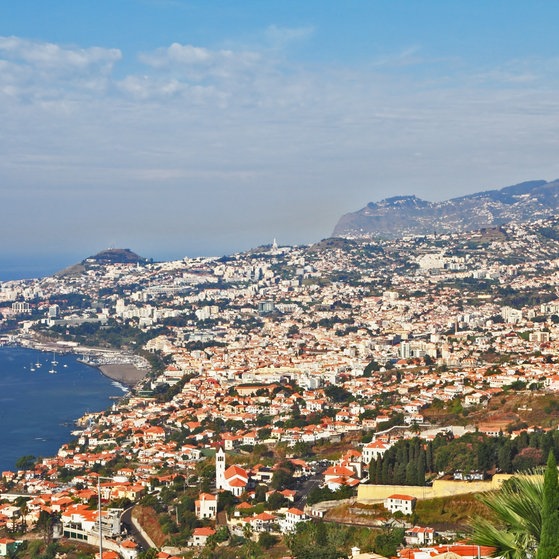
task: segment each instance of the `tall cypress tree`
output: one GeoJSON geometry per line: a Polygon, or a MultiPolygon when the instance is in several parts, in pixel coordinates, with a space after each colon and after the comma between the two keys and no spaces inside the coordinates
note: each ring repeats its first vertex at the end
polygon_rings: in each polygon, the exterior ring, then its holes
{"type": "Polygon", "coordinates": [[[376,459],[372,459],[369,466],[369,483],[373,484],[377,483],[377,463],[376,459]]]}
{"type": "Polygon", "coordinates": [[[425,470],[426,454],[424,450],[420,449],[419,455],[417,463],[417,485],[424,486],[425,484],[425,470]]]}
{"type": "Polygon", "coordinates": [[[433,450],[433,445],[432,441],[429,441],[427,445],[426,456],[426,462],[425,467],[426,471],[430,473],[434,472],[435,468],[434,469],[433,450]]]}
{"type": "Polygon", "coordinates": [[[542,525],[540,539],[537,552],[537,559],[553,559],[559,555],[559,489],[557,465],[554,454],[550,450],[544,477],[542,512],[542,525]]]}

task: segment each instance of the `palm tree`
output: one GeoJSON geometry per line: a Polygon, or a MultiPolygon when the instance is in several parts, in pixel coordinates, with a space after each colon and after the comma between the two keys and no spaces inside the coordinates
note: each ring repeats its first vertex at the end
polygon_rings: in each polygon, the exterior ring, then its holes
{"type": "Polygon", "coordinates": [[[535,557],[540,540],[542,528],[543,478],[540,472],[534,472],[534,475],[520,475],[511,479],[503,484],[502,488],[497,492],[483,494],[479,498],[491,511],[493,519],[478,518],[474,519],[472,540],[476,544],[495,548],[493,556],[505,559],[530,559],[535,557]]]}

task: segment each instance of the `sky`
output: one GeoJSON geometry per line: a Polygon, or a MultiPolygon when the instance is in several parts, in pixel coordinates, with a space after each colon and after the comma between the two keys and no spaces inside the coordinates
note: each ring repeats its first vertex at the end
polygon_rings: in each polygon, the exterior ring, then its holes
{"type": "Polygon", "coordinates": [[[129,248],[147,258],[162,259],[228,254],[276,241],[280,244],[307,244],[330,236],[340,216],[390,196],[413,194],[432,202],[535,179],[553,180],[559,177],[559,42],[557,38],[559,3],[539,0],[191,0],[20,0],[0,5],[0,262],[73,262],[109,247],[129,248]]]}

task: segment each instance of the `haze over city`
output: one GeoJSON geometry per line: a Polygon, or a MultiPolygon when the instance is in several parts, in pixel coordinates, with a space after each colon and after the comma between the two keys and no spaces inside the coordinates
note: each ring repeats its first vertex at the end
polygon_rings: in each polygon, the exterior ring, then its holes
{"type": "Polygon", "coordinates": [[[21,1],[0,6],[0,187],[2,195],[0,222],[4,259],[49,257],[69,263],[110,246],[129,247],[144,256],[162,259],[201,254],[223,254],[267,243],[310,243],[329,236],[340,215],[390,195],[414,194],[428,200],[440,200],[532,179],[550,180],[559,177],[557,99],[558,49],[555,37],[559,6],[549,2],[338,1],[214,2],[171,0],[21,1]]]}

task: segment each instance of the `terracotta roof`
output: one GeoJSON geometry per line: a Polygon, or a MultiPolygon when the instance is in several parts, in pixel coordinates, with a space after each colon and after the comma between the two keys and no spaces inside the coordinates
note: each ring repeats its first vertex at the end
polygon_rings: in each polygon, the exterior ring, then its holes
{"type": "Polygon", "coordinates": [[[209,527],[200,527],[194,529],[193,534],[195,536],[206,536],[208,537],[214,534],[215,534],[215,530],[213,528],[209,527]]]}

